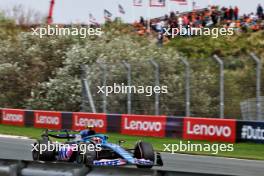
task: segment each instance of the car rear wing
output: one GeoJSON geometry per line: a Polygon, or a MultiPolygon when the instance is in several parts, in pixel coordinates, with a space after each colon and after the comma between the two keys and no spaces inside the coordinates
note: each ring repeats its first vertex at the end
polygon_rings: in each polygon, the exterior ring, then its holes
{"type": "Polygon", "coordinates": [[[59,139],[66,139],[68,140],[73,139],[77,136],[76,135],[75,133],[79,131],[70,130],[66,129],[59,130],[55,130],[45,129],[42,135],[42,138],[47,138],[51,137],[59,139]],[[52,133],[59,133],[57,134],[50,134],[52,133]]]}

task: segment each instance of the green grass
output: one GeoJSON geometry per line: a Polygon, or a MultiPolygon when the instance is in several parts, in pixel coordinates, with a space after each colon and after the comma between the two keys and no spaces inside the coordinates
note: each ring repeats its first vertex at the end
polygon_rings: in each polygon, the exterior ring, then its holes
{"type": "MultiPolygon", "coordinates": [[[[186,37],[178,37],[172,40],[168,43],[167,47],[177,48],[177,50],[181,52],[189,58],[206,58],[210,57],[214,54],[217,54],[222,57],[241,55],[245,55],[245,51],[251,51],[255,52],[259,57],[264,56],[263,49],[264,44],[262,39],[264,35],[263,30],[258,32],[241,33],[231,36],[220,36],[217,38],[213,38],[210,36],[204,36],[190,37],[192,38],[186,37]]],[[[234,64],[239,66],[239,63],[234,64]]],[[[236,61],[238,59],[235,57],[236,61]]]]}
{"type": "MultiPolygon", "coordinates": [[[[264,160],[264,155],[263,144],[245,143],[236,143],[238,144],[234,144],[234,151],[230,152],[220,152],[217,154],[213,154],[209,152],[180,152],[182,153],[208,155],[227,157],[240,158],[249,159],[264,160]]],[[[133,148],[134,145],[136,141],[141,140],[152,143],[155,149],[156,150],[163,151],[165,148],[163,144],[178,144],[182,141],[183,143],[187,143],[188,141],[172,138],[160,138],[148,137],[130,136],[113,133],[108,133],[110,142],[116,143],[118,140],[123,139],[127,142],[123,144],[126,147],[133,148]]],[[[30,128],[1,125],[0,126],[0,134],[5,134],[25,136],[35,139],[38,139],[42,133],[43,129],[30,128]]],[[[229,144],[227,143],[220,143],[204,141],[189,141],[193,144],[211,144],[209,145],[218,144],[229,144]]]]}

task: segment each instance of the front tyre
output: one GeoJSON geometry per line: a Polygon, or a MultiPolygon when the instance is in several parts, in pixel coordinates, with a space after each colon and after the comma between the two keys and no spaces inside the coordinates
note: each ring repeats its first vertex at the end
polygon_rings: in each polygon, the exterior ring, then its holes
{"type": "MultiPolygon", "coordinates": [[[[135,158],[139,159],[143,159],[152,161],[154,165],[155,159],[155,153],[152,145],[149,143],[141,141],[140,141],[135,145],[134,156],[135,158]]],[[[138,168],[151,168],[154,166],[152,165],[137,165],[138,168]]]]}

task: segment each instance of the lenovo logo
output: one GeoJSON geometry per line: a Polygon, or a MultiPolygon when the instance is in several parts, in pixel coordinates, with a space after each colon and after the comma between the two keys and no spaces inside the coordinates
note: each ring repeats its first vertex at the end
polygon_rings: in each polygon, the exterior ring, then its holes
{"type": "Polygon", "coordinates": [[[225,119],[203,118],[194,118],[186,117],[188,118],[184,118],[183,137],[184,139],[203,140],[216,141],[231,142],[235,142],[236,136],[236,122],[235,120],[225,119]]]}
{"type": "Polygon", "coordinates": [[[187,121],[187,132],[188,134],[201,135],[215,136],[219,136],[230,137],[232,132],[230,127],[228,126],[224,126],[210,125],[196,124],[192,125],[190,121],[187,121]]]}
{"type": "Polygon", "coordinates": [[[155,131],[157,132],[162,130],[162,124],[159,122],[140,121],[137,121],[133,120],[129,121],[128,118],[125,118],[124,121],[125,125],[124,123],[124,128],[127,130],[133,130],[150,131],[155,131]]]}
{"type": "Polygon", "coordinates": [[[78,127],[92,126],[94,127],[103,128],[104,126],[104,121],[101,119],[96,119],[80,118],[75,118],[75,126],[78,127]]]}
{"type": "Polygon", "coordinates": [[[36,123],[41,124],[48,124],[59,125],[60,122],[59,117],[53,116],[37,116],[36,119],[36,123]]]}
{"type": "Polygon", "coordinates": [[[3,109],[2,112],[2,122],[3,124],[12,125],[23,126],[24,124],[25,112],[23,110],[11,109],[3,109]]]}
{"type": "Polygon", "coordinates": [[[81,130],[85,128],[86,126],[90,126],[94,127],[97,132],[101,133],[105,133],[107,130],[107,119],[106,114],[97,114],[91,113],[75,112],[74,114],[73,112],[72,124],[72,128],[75,130],[81,130]]]}
{"type": "Polygon", "coordinates": [[[124,134],[134,135],[145,136],[149,136],[164,137],[165,135],[166,116],[155,116],[137,115],[124,115],[122,116],[121,127],[121,133],[124,134]]]}
{"type": "Polygon", "coordinates": [[[62,124],[61,121],[61,113],[59,112],[41,111],[35,111],[34,113],[35,117],[34,122],[34,127],[39,128],[44,128],[57,129],[61,129],[62,124]]]}
{"type": "Polygon", "coordinates": [[[6,121],[21,122],[23,122],[23,118],[24,119],[22,114],[4,114],[3,116],[3,120],[6,121]]]}

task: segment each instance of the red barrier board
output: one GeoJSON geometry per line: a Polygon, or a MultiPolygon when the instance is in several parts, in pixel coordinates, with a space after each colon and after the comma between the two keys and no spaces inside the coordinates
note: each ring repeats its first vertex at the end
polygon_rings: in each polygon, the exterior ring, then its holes
{"type": "Polygon", "coordinates": [[[61,112],[42,111],[41,111],[35,111],[34,114],[34,127],[39,128],[57,129],[61,129],[62,123],[61,112]]]}
{"type": "Polygon", "coordinates": [[[219,141],[226,142],[235,142],[236,138],[236,120],[230,119],[225,119],[205,118],[191,118],[187,117],[185,118],[184,119],[183,134],[183,138],[185,139],[200,140],[219,141]]]}
{"type": "Polygon", "coordinates": [[[2,112],[2,124],[10,125],[23,126],[24,126],[25,119],[25,115],[24,110],[12,109],[3,109],[2,112]]]}
{"type": "Polygon", "coordinates": [[[145,136],[165,137],[166,119],[167,121],[166,116],[157,116],[139,115],[122,115],[121,126],[121,133],[124,134],[132,135],[145,136]]]}
{"type": "Polygon", "coordinates": [[[77,112],[79,113],[73,113],[72,125],[72,129],[75,130],[80,130],[85,129],[86,126],[93,126],[95,131],[101,133],[106,133],[107,129],[107,118],[106,114],[102,114],[86,113],[81,113],[77,112]]]}

